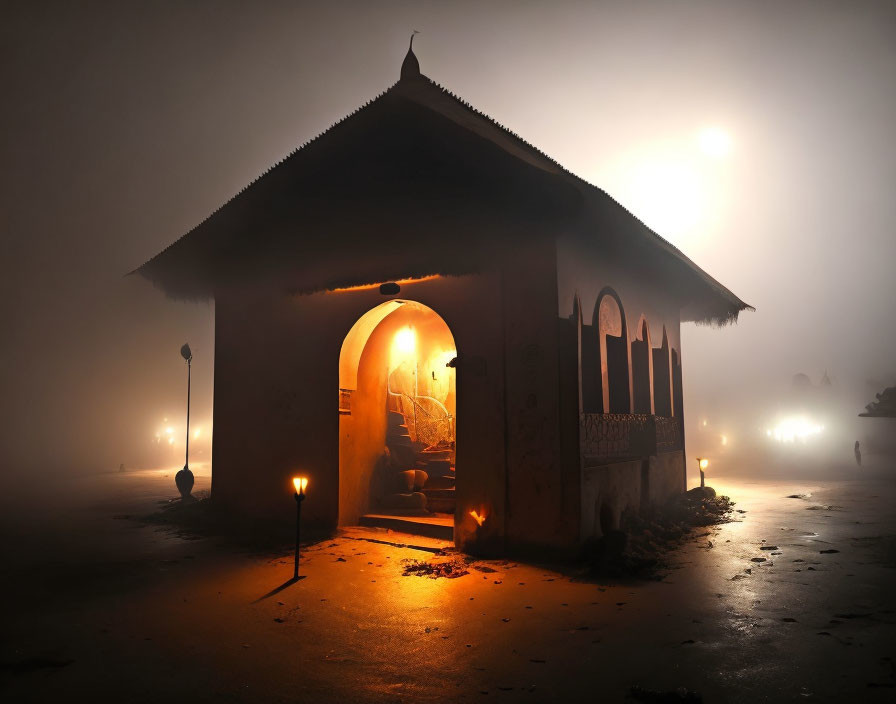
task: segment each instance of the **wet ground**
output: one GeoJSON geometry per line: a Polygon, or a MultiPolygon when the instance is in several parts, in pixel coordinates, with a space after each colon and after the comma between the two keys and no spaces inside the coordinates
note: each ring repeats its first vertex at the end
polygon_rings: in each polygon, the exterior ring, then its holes
{"type": "MultiPolygon", "coordinates": [[[[142,472],[91,477],[7,498],[4,507],[3,641],[0,645],[0,695],[7,702],[92,700],[96,701],[371,702],[556,702],[631,701],[632,686],[663,693],[685,687],[707,702],[818,701],[893,701],[896,696],[896,480],[854,474],[846,481],[712,481],[736,502],[735,522],[697,531],[667,559],[674,565],[661,581],[585,583],[556,568],[512,562],[478,561],[457,579],[403,576],[406,560],[430,560],[439,542],[378,531],[353,530],[304,550],[301,581],[291,584],[292,556],[237,550],[214,538],[190,539],[135,519],[173,495],[173,472],[142,472]]],[[[208,477],[198,476],[197,491],[208,487],[208,477]]]]}

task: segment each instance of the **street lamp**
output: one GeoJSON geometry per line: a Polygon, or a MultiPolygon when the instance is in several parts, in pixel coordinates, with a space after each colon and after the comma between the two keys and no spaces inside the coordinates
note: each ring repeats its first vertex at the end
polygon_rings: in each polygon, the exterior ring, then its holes
{"type": "Polygon", "coordinates": [[[175,476],[175,483],[183,499],[189,498],[194,484],[194,476],[188,466],[189,446],[189,427],[190,405],[191,377],[191,369],[192,353],[188,344],[184,344],[180,351],[182,356],[188,365],[187,412],[186,437],[186,443],[185,466],[175,476]]]}
{"type": "Polygon", "coordinates": [[[305,497],[305,492],[308,482],[308,477],[294,477],[293,482],[295,489],[296,513],[296,535],[294,565],[294,580],[298,580],[299,576],[299,564],[300,532],[301,507],[305,497]]]}
{"type": "Polygon", "coordinates": [[[697,457],[700,474],[700,487],[703,488],[705,487],[705,471],[709,463],[709,459],[697,457]]]}

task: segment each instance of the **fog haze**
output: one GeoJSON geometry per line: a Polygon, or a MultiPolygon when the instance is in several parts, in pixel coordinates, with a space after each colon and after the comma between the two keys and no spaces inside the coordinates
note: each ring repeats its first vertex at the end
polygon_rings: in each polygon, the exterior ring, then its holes
{"type": "Polygon", "coordinates": [[[4,2],[0,24],[0,77],[4,90],[0,137],[0,225],[3,239],[0,439],[6,472],[95,471],[179,463],[179,449],[156,445],[154,434],[185,419],[186,368],[177,351],[186,340],[194,351],[194,421],[200,428],[211,420],[214,341],[214,302],[176,302],[129,272],[180,237],[270,166],[396,81],[411,30],[421,30],[414,46],[423,72],[628,207],[756,310],[723,330],[684,324],[681,335],[689,454],[702,450],[698,424],[706,419],[735,438],[756,438],[768,416],[789,409],[792,375],[805,372],[816,385],[826,370],[833,383],[830,416],[847,457],[862,426],[856,415],[882,386],[896,384],[896,139],[896,5],[887,2],[335,3],[71,3],[4,2]],[[731,138],[730,154],[717,159],[700,152],[698,137],[706,127],[721,127],[731,138]],[[667,178],[673,205],[659,207],[667,178]]]}

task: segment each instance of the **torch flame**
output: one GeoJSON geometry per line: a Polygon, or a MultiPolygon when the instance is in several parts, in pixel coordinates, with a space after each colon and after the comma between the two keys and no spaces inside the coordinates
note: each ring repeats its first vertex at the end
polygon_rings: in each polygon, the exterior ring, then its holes
{"type": "Polygon", "coordinates": [[[475,510],[470,510],[469,514],[477,523],[481,528],[486,518],[485,512],[481,515],[475,510]]]}
{"type": "Polygon", "coordinates": [[[294,477],[293,482],[296,493],[300,494],[304,494],[306,488],[308,484],[308,477],[294,477]]]}

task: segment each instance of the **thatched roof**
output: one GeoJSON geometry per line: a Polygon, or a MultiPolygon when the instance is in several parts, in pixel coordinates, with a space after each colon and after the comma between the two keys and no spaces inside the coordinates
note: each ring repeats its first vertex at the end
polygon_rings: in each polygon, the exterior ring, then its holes
{"type": "Polygon", "coordinates": [[[262,276],[268,281],[281,277],[292,291],[305,292],[435,274],[465,274],[495,267],[521,239],[550,236],[596,212],[637,251],[648,250],[663,261],[682,299],[682,320],[721,324],[735,320],[739,312],[749,307],[601,190],[576,176],[539,150],[419,72],[416,58],[410,50],[397,83],[268,170],[180,239],[133,272],[138,273],[176,298],[208,298],[221,285],[262,276]]]}

